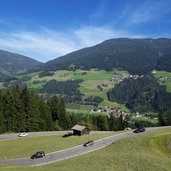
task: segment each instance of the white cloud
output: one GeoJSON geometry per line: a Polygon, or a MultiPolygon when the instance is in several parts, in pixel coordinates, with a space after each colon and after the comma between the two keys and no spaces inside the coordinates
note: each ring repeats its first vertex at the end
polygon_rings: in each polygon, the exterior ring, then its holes
{"type": "Polygon", "coordinates": [[[171,12],[171,7],[170,9],[171,3],[171,1],[169,0],[160,0],[156,1],[152,0],[145,0],[144,3],[138,6],[134,7],[134,9],[131,9],[128,19],[129,24],[136,24],[148,22],[154,21],[160,19],[166,15],[167,13],[171,12]]]}
{"type": "Polygon", "coordinates": [[[134,36],[124,31],[111,29],[110,27],[97,27],[89,26],[85,26],[80,29],[75,31],[74,33],[81,44],[83,48],[84,47],[91,46],[101,42],[108,39],[122,37],[132,37],[134,36]]]}
{"type": "Polygon", "coordinates": [[[20,32],[15,33],[7,34],[2,37],[0,35],[0,48],[3,49],[7,50],[11,50],[15,52],[23,54],[44,62],[51,59],[75,50],[76,50],[75,46],[71,40],[67,39],[67,35],[63,35],[63,34],[51,31],[46,32],[41,30],[42,31],[36,32],[24,32],[18,33],[20,32]]]}
{"type": "Polygon", "coordinates": [[[81,28],[75,30],[71,30],[65,33],[47,29],[42,28],[37,32],[17,32],[2,34],[0,32],[0,49],[6,50],[32,57],[32,58],[45,62],[68,53],[82,48],[91,46],[100,43],[105,40],[113,38],[124,37],[140,37],[142,36],[138,36],[132,35],[124,31],[119,30],[114,30],[109,27],[82,26],[81,28]]]}

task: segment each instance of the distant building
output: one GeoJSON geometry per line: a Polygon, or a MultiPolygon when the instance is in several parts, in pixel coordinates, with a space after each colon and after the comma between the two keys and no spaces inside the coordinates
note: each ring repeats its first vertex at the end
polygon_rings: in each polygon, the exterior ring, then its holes
{"type": "Polygon", "coordinates": [[[73,133],[73,135],[79,135],[80,136],[85,134],[89,134],[90,133],[90,129],[88,127],[80,125],[74,125],[76,126],[72,127],[73,133]]]}
{"type": "Polygon", "coordinates": [[[154,70],[153,69],[152,74],[156,74],[156,70],[154,70]]]}

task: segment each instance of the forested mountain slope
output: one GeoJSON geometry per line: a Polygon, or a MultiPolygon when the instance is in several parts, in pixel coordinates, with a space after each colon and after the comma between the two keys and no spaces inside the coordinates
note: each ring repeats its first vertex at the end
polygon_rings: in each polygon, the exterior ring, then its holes
{"type": "Polygon", "coordinates": [[[6,76],[10,76],[13,75],[18,72],[22,72],[34,67],[41,64],[41,62],[35,60],[25,56],[19,54],[8,52],[9,51],[0,50],[0,80],[3,80],[6,76]]]}
{"type": "Polygon", "coordinates": [[[68,54],[50,61],[36,68],[38,70],[44,70],[48,71],[53,70],[66,69],[70,70],[77,69],[85,69],[96,68],[109,71],[117,68],[118,69],[126,70],[133,74],[144,74],[155,69],[162,70],[171,71],[171,39],[162,38],[158,39],[136,39],[120,38],[118,39],[113,39],[105,41],[102,43],[92,47],[82,49],[68,54]]]}

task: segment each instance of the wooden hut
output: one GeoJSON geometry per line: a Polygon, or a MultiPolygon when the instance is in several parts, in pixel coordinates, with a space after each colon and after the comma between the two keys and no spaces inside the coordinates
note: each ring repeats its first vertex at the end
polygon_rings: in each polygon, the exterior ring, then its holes
{"type": "Polygon", "coordinates": [[[90,129],[88,127],[80,125],[74,125],[76,126],[72,127],[73,133],[73,135],[79,135],[80,136],[85,134],[89,134],[90,133],[90,129]]]}

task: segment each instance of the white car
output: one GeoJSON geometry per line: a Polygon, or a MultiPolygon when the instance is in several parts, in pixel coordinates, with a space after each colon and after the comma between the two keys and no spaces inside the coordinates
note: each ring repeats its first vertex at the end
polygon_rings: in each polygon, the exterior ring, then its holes
{"type": "Polygon", "coordinates": [[[21,137],[25,137],[29,135],[26,133],[21,133],[17,136],[21,137]]]}

